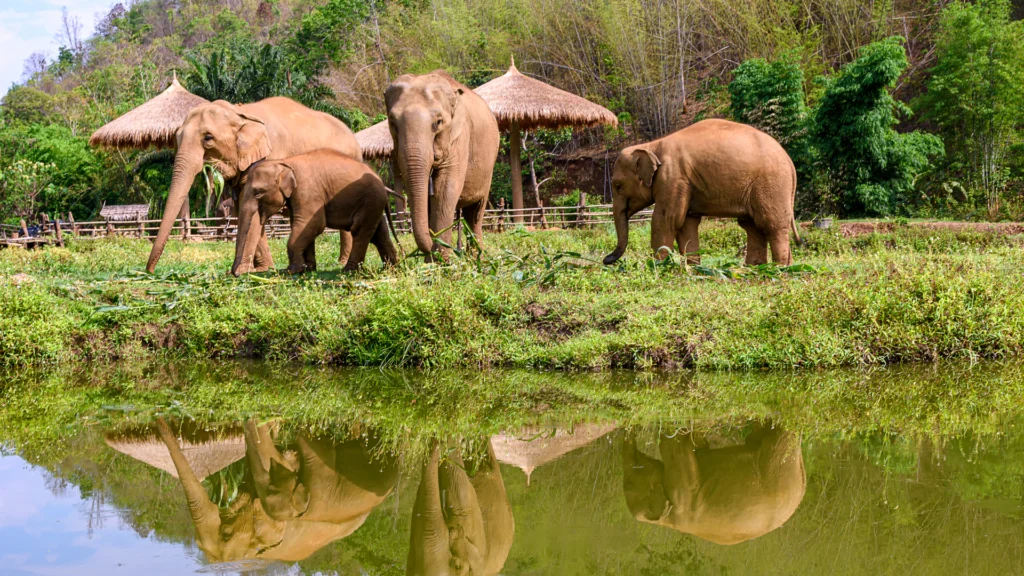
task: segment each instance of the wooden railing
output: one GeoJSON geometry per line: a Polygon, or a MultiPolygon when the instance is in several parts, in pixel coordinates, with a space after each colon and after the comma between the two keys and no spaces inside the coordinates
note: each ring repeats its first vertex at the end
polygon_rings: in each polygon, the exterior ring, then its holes
{"type": "MultiPolygon", "coordinates": [[[[38,233],[30,235],[28,226],[23,222],[19,225],[0,224],[0,246],[20,244],[28,246],[54,243],[63,245],[65,235],[83,239],[114,237],[147,238],[155,236],[161,221],[157,219],[118,221],[111,220],[78,222],[69,214],[67,219],[51,220],[44,216],[38,225],[38,233]]],[[[613,222],[612,206],[608,204],[526,208],[518,211],[505,208],[502,201],[498,208],[486,210],[484,217],[484,230],[498,232],[510,230],[520,225],[536,229],[556,229],[589,227],[613,222]]],[[[176,219],[171,234],[197,240],[211,240],[234,241],[237,233],[237,219],[232,217],[176,219]]],[[[283,217],[275,214],[265,227],[268,238],[284,238],[290,234],[290,223],[283,217]]],[[[411,233],[411,219],[409,213],[404,211],[393,214],[393,223],[398,233],[411,233]]],[[[650,221],[652,210],[644,210],[633,216],[631,223],[641,223],[650,221]]]]}

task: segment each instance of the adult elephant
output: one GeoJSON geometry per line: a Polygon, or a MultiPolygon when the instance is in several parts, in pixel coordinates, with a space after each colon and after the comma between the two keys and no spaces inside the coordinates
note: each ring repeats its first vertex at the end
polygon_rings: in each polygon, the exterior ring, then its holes
{"type": "MultiPolygon", "coordinates": [[[[199,106],[191,110],[176,135],[177,149],[170,188],[160,227],[147,263],[147,271],[153,272],[169,238],[173,224],[184,204],[193,181],[206,163],[210,163],[223,175],[226,185],[235,191],[241,191],[247,168],[263,159],[281,159],[323,148],[332,149],[362,160],[360,147],[350,129],[343,123],[330,115],[315,111],[285,97],[272,97],[252,104],[234,105],[221,100],[199,106]]],[[[255,254],[256,270],[265,270],[273,265],[265,236],[262,236],[255,254]]],[[[342,256],[347,257],[346,245],[351,243],[350,237],[342,232],[342,256]]]]}
{"type": "Polygon", "coordinates": [[[629,218],[650,205],[655,205],[651,226],[651,246],[654,251],[677,244],[680,252],[689,255],[690,262],[699,262],[698,227],[703,216],[736,218],[747,234],[746,264],[755,265],[767,262],[769,243],[774,261],[782,265],[791,265],[789,234],[790,229],[799,240],[794,219],[796,172],[791,159],[779,143],[770,136],[752,127],[724,120],[713,119],[702,121],[657,140],[623,149],[615,163],[612,176],[613,194],[613,211],[618,244],[614,251],[603,259],[605,264],[612,264],[623,255],[628,246],[629,218]]]}
{"type": "Polygon", "coordinates": [[[440,576],[452,574],[463,574],[477,576],[493,576],[501,571],[510,551],[514,534],[514,520],[493,448],[488,441],[486,455],[475,460],[463,459],[458,449],[447,451],[442,462],[438,445],[434,445],[423,466],[422,475],[414,504],[406,573],[411,576],[440,576]]]}
{"type": "MultiPolygon", "coordinates": [[[[313,443],[317,454],[309,470],[298,475],[298,479],[286,469],[273,466],[261,477],[259,470],[247,471],[236,495],[223,508],[213,502],[183,453],[175,433],[165,421],[157,420],[157,432],[169,453],[186,497],[188,510],[195,527],[197,544],[210,562],[225,562],[249,559],[279,560],[289,562],[301,561],[328,544],[349,535],[361,525],[374,507],[380,503],[398,481],[395,465],[364,456],[370,448],[356,440],[338,444],[327,441],[313,443]]],[[[272,441],[269,436],[253,437],[247,424],[246,436],[247,454],[253,451],[252,441],[272,441]]],[[[306,462],[305,457],[288,452],[276,455],[283,460],[306,462]]]]}
{"type": "Polygon", "coordinates": [[[419,250],[425,253],[427,262],[432,260],[431,254],[439,247],[433,236],[439,232],[445,243],[450,245],[451,228],[456,210],[460,209],[477,238],[482,240],[482,227],[499,140],[498,126],[493,114],[484,100],[440,69],[425,75],[404,75],[396,79],[384,92],[389,126],[395,146],[394,156],[408,199],[414,237],[419,250]],[[427,194],[431,183],[433,187],[432,197],[427,194]]]}
{"type": "Polygon", "coordinates": [[[637,520],[662,525],[721,545],[731,545],[760,536],[778,528],[795,512],[805,493],[806,481],[799,436],[767,425],[758,424],[742,445],[712,448],[705,439],[692,433],[678,433],[672,436],[662,435],[659,444],[662,460],[651,458],[639,450],[633,440],[627,437],[624,442],[622,460],[625,498],[629,509],[637,520]]]}

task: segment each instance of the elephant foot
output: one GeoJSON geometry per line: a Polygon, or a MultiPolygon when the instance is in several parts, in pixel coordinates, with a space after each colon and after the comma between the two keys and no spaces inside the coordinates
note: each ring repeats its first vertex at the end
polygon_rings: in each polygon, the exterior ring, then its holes
{"type": "Polygon", "coordinates": [[[291,275],[301,275],[308,269],[304,266],[290,266],[284,270],[285,272],[291,275]]]}

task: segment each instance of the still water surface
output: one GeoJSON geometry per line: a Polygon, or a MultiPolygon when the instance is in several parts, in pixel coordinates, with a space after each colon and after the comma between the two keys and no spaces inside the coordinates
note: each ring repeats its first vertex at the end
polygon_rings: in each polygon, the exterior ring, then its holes
{"type": "Polygon", "coordinates": [[[816,435],[785,426],[784,412],[751,419],[727,414],[640,424],[590,417],[571,422],[547,422],[476,435],[433,433],[419,442],[382,442],[384,422],[370,420],[311,426],[271,413],[205,424],[166,410],[141,419],[100,418],[74,428],[57,460],[43,458],[8,437],[0,464],[0,574],[406,574],[1024,574],[1024,440],[1017,425],[1004,424],[996,442],[971,434],[904,437],[893,433],[816,435]]]}

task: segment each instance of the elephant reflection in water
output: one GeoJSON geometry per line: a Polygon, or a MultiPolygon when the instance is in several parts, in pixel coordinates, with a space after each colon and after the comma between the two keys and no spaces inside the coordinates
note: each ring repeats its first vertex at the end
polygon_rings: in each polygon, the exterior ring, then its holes
{"type": "Polygon", "coordinates": [[[183,455],[175,435],[163,420],[157,420],[157,430],[170,454],[186,496],[188,508],[195,526],[198,545],[212,563],[254,558],[287,561],[302,560],[329,543],[349,535],[360,527],[374,507],[381,503],[397,483],[398,469],[392,457],[374,457],[375,440],[364,438],[338,442],[299,435],[292,450],[279,451],[274,444],[270,427],[250,421],[245,424],[246,459],[247,469],[240,493],[226,509],[214,504],[183,455]]]}
{"type": "Polygon", "coordinates": [[[805,494],[806,478],[798,435],[759,424],[742,445],[711,449],[704,437],[694,433],[679,432],[673,436],[661,435],[659,444],[662,461],[649,457],[638,449],[633,438],[626,437],[623,446],[624,491],[628,508],[637,520],[658,524],[722,545],[730,545],[758,537],[778,528],[795,512],[805,494]]]}
{"type": "Polygon", "coordinates": [[[435,444],[423,465],[422,475],[414,505],[406,574],[419,576],[462,575],[495,575],[502,569],[510,551],[514,534],[514,521],[497,460],[490,442],[486,442],[486,454],[473,460],[463,458],[458,448],[450,449],[441,457],[441,447],[435,444]]]}

